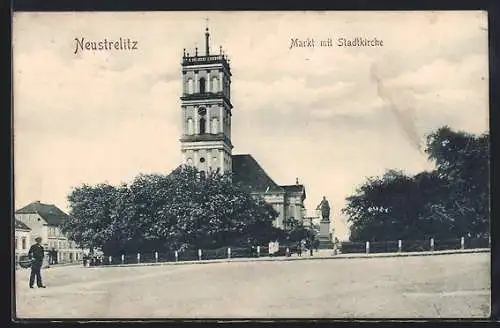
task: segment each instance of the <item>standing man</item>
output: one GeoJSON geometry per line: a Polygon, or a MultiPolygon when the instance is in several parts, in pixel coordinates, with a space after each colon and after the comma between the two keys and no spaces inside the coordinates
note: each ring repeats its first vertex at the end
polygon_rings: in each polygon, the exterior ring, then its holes
{"type": "Polygon", "coordinates": [[[42,288],[46,287],[42,284],[41,269],[43,264],[44,254],[44,249],[41,244],[42,238],[37,236],[35,239],[36,243],[30,247],[28,254],[31,261],[32,259],[30,279],[29,284],[30,288],[35,288],[33,287],[36,277],[37,287],[42,288]]]}

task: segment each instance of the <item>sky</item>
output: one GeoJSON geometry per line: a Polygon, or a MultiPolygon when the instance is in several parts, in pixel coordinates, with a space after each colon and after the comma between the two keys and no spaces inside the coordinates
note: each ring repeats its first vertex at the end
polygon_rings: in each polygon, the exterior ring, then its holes
{"type": "Polygon", "coordinates": [[[312,214],[324,195],[330,202],[334,234],[341,239],[348,238],[348,222],[341,212],[347,198],[370,176],[379,176],[391,168],[414,174],[435,167],[424,154],[425,136],[443,125],[473,133],[487,132],[489,124],[487,14],[483,12],[429,12],[235,12],[15,13],[13,20],[13,67],[14,181],[16,209],[36,200],[68,210],[67,196],[71,189],[82,184],[129,182],[140,173],[168,173],[181,163],[180,143],[181,127],[181,59],[184,48],[192,54],[196,46],[204,50],[204,30],[208,21],[211,33],[211,49],[218,53],[220,45],[229,57],[232,71],[231,99],[233,104],[232,131],[233,154],[252,154],[277,184],[294,184],[297,177],[306,188],[308,216],[312,214]],[[75,51],[76,40],[83,37],[89,41],[129,39],[137,42],[137,49],[125,51],[75,51]],[[382,47],[338,47],[337,38],[353,39],[357,37],[382,40],[382,47]],[[333,40],[333,47],[290,48],[291,39],[333,40]]]}

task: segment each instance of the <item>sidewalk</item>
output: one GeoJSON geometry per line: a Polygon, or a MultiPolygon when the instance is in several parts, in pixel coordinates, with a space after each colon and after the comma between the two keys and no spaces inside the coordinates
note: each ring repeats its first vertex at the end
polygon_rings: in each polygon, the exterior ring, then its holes
{"type": "Polygon", "coordinates": [[[372,254],[360,253],[343,254],[333,255],[333,250],[320,250],[311,256],[308,254],[300,256],[296,255],[288,257],[284,256],[278,257],[274,257],[240,258],[224,259],[183,261],[171,262],[143,263],[122,264],[106,265],[95,267],[88,267],[92,268],[121,267],[138,266],[150,266],[173,265],[205,264],[214,263],[246,262],[267,261],[286,261],[309,260],[327,260],[344,259],[367,258],[407,257],[412,256],[426,256],[469,253],[479,253],[490,252],[490,248],[482,248],[478,249],[465,249],[437,251],[414,252],[400,253],[370,253],[372,254]]]}
{"type": "Polygon", "coordinates": [[[46,269],[47,268],[56,268],[61,267],[76,266],[80,266],[84,265],[82,264],[83,262],[81,261],[77,261],[79,262],[63,263],[53,264],[47,265],[46,269]]]}

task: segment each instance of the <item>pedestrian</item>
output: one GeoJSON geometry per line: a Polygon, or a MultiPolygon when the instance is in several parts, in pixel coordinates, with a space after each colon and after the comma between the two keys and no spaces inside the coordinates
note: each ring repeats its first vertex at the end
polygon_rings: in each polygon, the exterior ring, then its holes
{"type": "Polygon", "coordinates": [[[318,239],[315,239],[314,242],[314,247],[316,252],[318,252],[319,246],[320,243],[318,239]]]}
{"type": "Polygon", "coordinates": [[[37,287],[42,288],[47,288],[42,284],[41,269],[43,264],[44,254],[44,249],[41,244],[42,238],[40,237],[36,237],[35,240],[36,243],[30,247],[28,254],[29,258],[32,262],[31,267],[31,271],[29,283],[29,288],[34,288],[35,277],[36,279],[37,287]]]}
{"type": "Polygon", "coordinates": [[[297,246],[297,250],[298,256],[301,256],[302,254],[302,243],[303,242],[299,241],[297,246]]]}
{"type": "Polygon", "coordinates": [[[50,252],[50,264],[52,265],[56,264],[57,254],[56,250],[54,249],[56,248],[52,248],[52,250],[50,252]]]}

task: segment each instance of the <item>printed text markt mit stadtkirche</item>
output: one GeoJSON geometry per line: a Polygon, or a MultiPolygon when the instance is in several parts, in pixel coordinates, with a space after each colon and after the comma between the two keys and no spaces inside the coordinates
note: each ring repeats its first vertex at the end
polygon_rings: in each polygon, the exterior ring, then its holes
{"type": "Polygon", "coordinates": [[[333,47],[334,45],[338,47],[380,47],[384,46],[384,42],[380,39],[375,37],[371,38],[361,37],[348,38],[340,37],[335,39],[329,38],[324,39],[306,38],[305,39],[293,38],[290,39],[289,49],[296,48],[304,48],[327,47],[333,47]]]}

